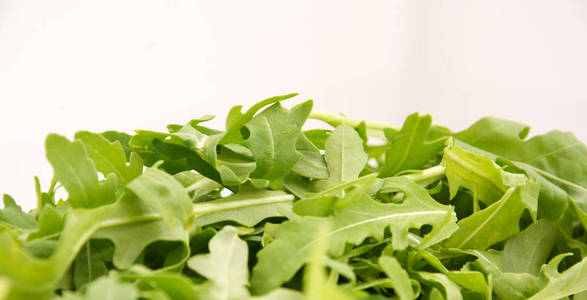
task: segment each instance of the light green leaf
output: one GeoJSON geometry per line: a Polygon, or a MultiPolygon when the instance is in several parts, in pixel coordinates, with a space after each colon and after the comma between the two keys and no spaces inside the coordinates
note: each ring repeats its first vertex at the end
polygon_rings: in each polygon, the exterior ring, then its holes
{"type": "Polygon", "coordinates": [[[131,300],[138,299],[138,292],[132,284],[128,283],[124,283],[112,277],[98,279],[89,285],[85,296],[85,300],[102,300],[106,299],[119,300],[131,300]]]}
{"type": "Polygon", "coordinates": [[[258,296],[250,297],[251,300],[302,300],[303,295],[300,292],[288,289],[283,288],[279,288],[267,294],[260,296],[258,296]]]}
{"type": "Polygon", "coordinates": [[[382,241],[385,228],[390,227],[393,239],[392,243],[395,249],[404,249],[407,245],[408,228],[419,228],[425,224],[436,226],[445,226],[447,230],[439,232],[434,239],[439,240],[446,238],[456,230],[456,219],[450,207],[438,203],[430,197],[424,189],[406,178],[396,177],[393,182],[389,180],[388,185],[405,193],[404,201],[400,204],[385,204],[377,202],[365,195],[356,202],[346,207],[339,209],[330,218],[303,217],[299,219],[286,221],[279,226],[275,234],[275,240],[258,253],[258,263],[253,270],[252,289],[255,294],[261,294],[269,291],[291,278],[299,268],[303,265],[311,247],[315,242],[315,231],[323,222],[332,223],[331,231],[327,235],[330,240],[329,254],[335,257],[341,256],[347,243],[357,245],[368,237],[382,241]],[[446,215],[450,216],[451,222],[446,224],[446,215]],[[285,262],[282,257],[289,257],[285,262]],[[300,231],[306,234],[300,235],[300,231]]]}
{"type": "Polygon", "coordinates": [[[238,299],[244,299],[248,297],[248,292],[245,286],[248,284],[248,269],[247,265],[248,255],[248,246],[244,241],[240,240],[237,234],[239,230],[230,226],[225,226],[222,230],[215,235],[210,242],[210,253],[206,254],[196,255],[188,260],[188,266],[195,271],[203,275],[213,282],[213,286],[210,290],[207,299],[217,299],[221,300],[238,299]]]}
{"type": "Polygon", "coordinates": [[[388,140],[393,146],[385,153],[386,161],[380,173],[379,177],[387,177],[395,175],[399,172],[404,170],[421,169],[435,155],[440,154],[444,146],[445,139],[443,138],[428,142],[427,137],[430,130],[432,120],[429,114],[421,117],[417,112],[408,116],[402,127],[400,132],[392,135],[386,134],[388,140]]]}
{"type": "Polygon", "coordinates": [[[245,124],[246,131],[248,136],[245,137],[245,143],[252,152],[256,162],[256,168],[251,175],[256,178],[273,179],[278,179],[284,176],[303,157],[295,148],[297,140],[301,133],[301,127],[310,113],[313,102],[310,100],[298,105],[289,110],[285,109],[280,103],[276,103],[269,107],[245,124]]]}
{"type": "Polygon", "coordinates": [[[297,197],[302,199],[307,197],[311,192],[311,188],[305,180],[301,177],[297,175],[292,172],[288,172],[283,178],[281,178],[279,182],[283,185],[285,189],[293,194],[297,197]]]}
{"type": "Polygon", "coordinates": [[[223,138],[221,142],[222,144],[233,143],[243,143],[242,137],[240,133],[241,128],[249,121],[250,121],[259,110],[268,105],[294,97],[298,95],[298,93],[292,93],[285,95],[272,97],[259,102],[254,105],[248,110],[244,113],[242,113],[242,105],[235,106],[231,108],[227,116],[226,121],[226,134],[223,138]]]}
{"type": "Polygon", "coordinates": [[[450,197],[453,199],[461,186],[473,191],[474,197],[488,205],[493,203],[501,198],[506,189],[502,176],[501,171],[495,163],[487,157],[469,152],[457,146],[449,146],[444,150],[443,164],[445,167],[445,172],[449,183],[450,197]]]}
{"type": "Polygon", "coordinates": [[[169,269],[181,264],[188,258],[189,250],[189,237],[179,220],[175,219],[173,225],[169,226],[170,223],[159,220],[136,222],[119,226],[104,228],[94,233],[93,238],[106,239],[110,240],[114,245],[113,264],[120,269],[125,269],[131,266],[147,246],[156,241],[174,241],[180,243],[180,250],[179,258],[171,261],[164,268],[169,269]]]}
{"type": "Polygon", "coordinates": [[[27,214],[22,211],[20,206],[18,206],[13,198],[7,194],[3,194],[3,199],[4,209],[0,209],[0,224],[4,224],[13,228],[25,230],[33,230],[37,229],[38,225],[35,219],[32,215],[27,214]]]}
{"type": "Polygon", "coordinates": [[[360,198],[364,196],[367,191],[376,181],[376,174],[371,174],[333,186],[321,192],[309,195],[307,198],[297,201],[294,206],[294,212],[300,215],[325,216],[331,215],[334,211],[336,207],[341,208],[349,205],[355,202],[360,198]],[[344,192],[350,188],[350,192],[346,193],[344,192]]]}
{"type": "Polygon", "coordinates": [[[328,219],[313,217],[304,217],[299,219],[290,220],[280,224],[275,232],[275,236],[274,240],[257,254],[258,262],[253,269],[253,274],[251,280],[251,290],[253,294],[258,295],[264,294],[280,286],[292,277],[302,265],[308,261],[310,250],[315,242],[315,238],[317,233],[317,229],[330,221],[328,219]],[[304,235],[299,235],[302,231],[304,235]]]}
{"type": "Polygon", "coordinates": [[[189,278],[179,273],[157,270],[153,271],[141,265],[134,265],[127,271],[118,276],[125,281],[133,281],[135,286],[140,290],[141,297],[147,297],[153,295],[153,292],[156,292],[158,298],[146,298],[156,300],[160,299],[165,300],[208,300],[203,295],[206,291],[207,285],[198,286],[189,278]]]}
{"type": "Polygon", "coordinates": [[[50,205],[45,205],[42,209],[39,218],[39,227],[38,231],[31,233],[28,237],[28,241],[57,234],[63,229],[64,223],[64,219],[62,215],[61,215],[56,208],[50,205]]]}
{"type": "Polygon", "coordinates": [[[414,295],[410,279],[407,273],[401,266],[397,260],[393,257],[384,255],[379,258],[379,264],[382,268],[389,279],[391,280],[391,284],[393,287],[400,300],[410,300],[414,298],[414,295]]]}
{"type": "Polygon", "coordinates": [[[524,205],[521,200],[521,187],[511,188],[503,195],[502,199],[494,203],[485,209],[459,221],[459,229],[446,241],[445,246],[448,247],[483,250],[496,243],[507,239],[519,232],[518,221],[524,209],[524,205]]]}
{"type": "Polygon", "coordinates": [[[362,145],[362,141],[359,135],[353,128],[346,125],[340,125],[332,132],[326,141],[325,148],[325,157],[330,175],[328,179],[320,182],[318,190],[322,191],[345,182],[354,180],[358,178],[360,173],[367,163],[367,155],[364,150],[362,145]]]}
{"type": "Polygon", "coordinates": [[[172,176],[162,171],[153,168],[149,168],[141,175],[128,184],[127,188],[144,201],[151,204],[151,206],[165,216],[166,223],[170,226],[175,225],[175,218],[179,219],[186,228],[190,227],[193,219],[192,206],[192,202],[183,186],[172,176]]]}
{"type": "Polygon", "coordinates": [[[130,163],[128,166],[123,147],[121,145],[119,141],[111,142],[101,135],[85,131],[80,131],[75,134],[75,140],[78,140],[82,142],[90,158],[93,160],[97,170],[107,176],[113,172],[122,183],[125,184],[131,181],[142,173],[142,159],[135,153],[130,153],[130,163]]]}
{"type": "Polygon", "coordinates": [[[81,141],[70,142],[67,138],[54,134],[50,134],[46,140],[46,146],[47,158],[53,167],[55,176],[60,183],[66,188],[69,195],[68,202],[72,207],[92,208],[111,203],[115,201],[115,193],[116,177],[108,176],[106,182],[99,182],[96,169],[93,162],[88,156],[81,141]]]}
{"type": "Polygon", "coordinates": [[[306,177],[320,179],[327,179],[329,175],[327,167],[323,157],[318,148],[307,138],[303,132],[301,132],[296,142],[296,150],[302,154],[302,158],[293,166],[292,171],[297,174],[306,177]]]}
{"type": "Polygon", "coordinates": [[[502,260],[503,272],[527,273],[538,276],[541,267],[546,261],[554,245],[558,232],[557,226],[552,222],[541,220],[536,223],[531,225],[526,229],[506,242],[503,253],[502,260]]]}
{"type": "Polygon", "coordinates": [[[536,294],[532,296],[529,300],[556,300],[571,295],[580,293],[587,290],[587,258],[584,258],[578,263],[561,273],[558,272],[557,268],[560,262],[567,254],[561,254],[552,259],[547,265],[543,266],[541,273],[542,278],[548,281],[545,287],[536,294]]]}
{"type": "Polygon", "coordinates": [[[328,233],[330,232],[328,223],[322,223],[315,233],[316,234],[313,238],[316,242],[310,248],[307,267],[305,269],[303,281],[304,300],[341,299],[339,300],[353,300],[352,296],[331,282],[327,281],[325,272],[324,271],[324,256],[328,249],[328,233]]]}
{"type": "Polygon", "coordinates": [[[95,280],[100,277],[107,275],[108,269],[106,263],[110,258],[112,254],[112,247],[109,243],[102,241],[88,241],[86,244],[81,250],[73,263],[72,271],[73,283],[76,289],[79,290],[85,285],[95,280]]]}
{"type": "Polygon", "coordinates": [[[492,280],[494,293],[500,297],[500,299],[525,300],[529,298],[543,287],[544,283],[536,277],[527,273],[503,273],[492,280]]]}
{"type": "Polygon", "coordinates": [[[444,291],[444,295],[446,299],[457,300],[462,300],[463,298],[461,294],[459,286],[448,278],[446,275],[440,273],[418,272],[418,276],[420,276],[424,281],[428,282],[432,285],[444,291]]]}
{"type": "MultiPolygon", "coordinates": [[[[526,140],[530,128],[520,123],[489,117],[478,121],[466,130],[456,134],[457,138],[473,146],[490,152],[511,161],[517,166],[559,187],[566,192],[577,202],[583,211],[587,211],[587,161],[583,158],[587,157],[587,147],[571,133],[554,130],[543,135],[538,135],[526,140]]],[[[552,213],[545,209],[544,214],[549,214],[551,219],[555,219],[552,213]]],[[[543,196],[550,200],[556,200],[549,195],[543,196]]],[[[560,215],[565,211],[559,211],[560,215]]]]}
{"type": "Polygon", "coordinates": [[[196,213],[201,215],[197,216],[194,225],[203,226],[224,221],[233,221],[251,228],[266,218],[292,216],[292,208],[293,196],[281,191],[255,190],[250,190],[234,194],[228,197],[203,203],[196,204],[194,209],[196,213]],[[206,211],[207,207],[215,211],[206,211]]]}

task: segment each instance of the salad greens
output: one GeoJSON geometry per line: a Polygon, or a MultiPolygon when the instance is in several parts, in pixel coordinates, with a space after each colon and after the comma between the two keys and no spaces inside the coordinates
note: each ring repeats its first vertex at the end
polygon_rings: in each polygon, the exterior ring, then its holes
{"type": "Polygon", "coordinates": [[[8,194],[3,196],[4,208],[0,210],[0,299],[210,299],[214,300],[275,299],[451,299],[587,299],[587,147],[571,133],[556,131],[528,138],[529,126],[488,116],[460,133],[433,124],[430,115],[411,114],[401,128],[382,123],[358,120],[336,114],[313,112],[311,99],[287,109],[281,103],[297,94],[267,98],[243,112],[241,105],[230,109],[224,131],[206,127],[211,115],[195,119],[183,125],[170,124],[165,132],[139,130],[133,135],[115,131],[100,133],[80,131],[72,139],[51,133],[45,141],[47,157],[55,176],[47,188],[36,177],[37,207],[26,214],[8,194]],[[329,123],[330,129],[311,129],[303,126],[309,117],[329,123]]]}

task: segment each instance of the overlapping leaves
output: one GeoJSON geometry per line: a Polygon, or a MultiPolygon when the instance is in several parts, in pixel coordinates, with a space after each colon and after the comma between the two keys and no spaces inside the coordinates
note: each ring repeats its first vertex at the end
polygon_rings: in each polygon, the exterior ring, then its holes
{"type": "Polygon", "coordinates": [[[587,222],[587,148],[571,134],[555,131],[525,140],[529,127],[513,122],[486,117],[458,134],[432,124],[431,116],[410,115],[400,129],[378,122],[363,121],[326,113],[311,113],[312,101],[307,101],[287,109],[280,102],[296,95],[292,94],[262,100],[243,113],[241,105],[230,109],[223,132],[202,125],[213,117],[205,116],[180,125],[170,124],[165,132],[139,130],[134,136],[112,130],[101,134],[79,131],[73,141],[52,133],[46,140],[47,157],[54,170],[54,179],[46,192],[36,179],[37,209],[27,214],[6,194],[0,214],[0,299],[332,299],[556,299],[587,294],[587,239],[585,227],[587,222]],[[326,121],[334,128],[301,130],[308,117],[326,121]],[[379,145],[372,144],[371,136],[379,139],[379,145]]]}

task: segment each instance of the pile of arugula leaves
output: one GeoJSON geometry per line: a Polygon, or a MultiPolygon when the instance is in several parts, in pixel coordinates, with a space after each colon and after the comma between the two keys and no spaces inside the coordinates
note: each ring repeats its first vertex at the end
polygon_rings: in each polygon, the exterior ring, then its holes
{"type": "Polygon", "coordinates": [[[47,157],[54,170],[54,178],[47,190],[36,179],[37,208],[26,214],[9,195],[4,195],[4,208],[0,212],[0,299],[280,299],[540,299],[587,299],[587,147],[570,133],[554,131],[527,139],[529,126],[494,118],[483,118],[464,131],[455,133],[443,127],[432,125],[431,116],[409,115],[401,129],[375,122],[364,122],[334,114],[313,112],[311,99],[287,110],[280,103],[296,94],[268,98],[243,113],[241,105],[230,109],[224,132],[204,126],[211,116],[195,119],[184,125],[167,125],[168,132],[139,130],[133,135],[112,131],[102,133],[78,132],[72,140],[53,133],[46,138],[47,157]],[[308,129],[302,127],[309,117],[327,122],[332,129],[308,129]]]}

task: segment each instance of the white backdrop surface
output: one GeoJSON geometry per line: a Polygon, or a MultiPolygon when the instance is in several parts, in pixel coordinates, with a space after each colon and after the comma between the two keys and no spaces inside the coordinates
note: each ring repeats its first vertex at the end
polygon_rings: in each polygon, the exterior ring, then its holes
{"type": "Polygon", "coordinates": [[[167,123],[182,123],[204,114],[216,114],[220,118],[213,123],[221,130],[228,108],[239,103],[248,106],[263,98],[293,92],[302,93],[292,104],[310,98],[315,99],[315,109],[344,113],[350,116],[399,124],[411,112],[431,113],[436,122],[457,130],[463,129],[482,116],[490,115],[517,120],[532,125],[534,135],[554,128],[572,132],[587,142],[587,2],[582,0],[456,1],[273,1],[115,0],[92,1],[66,0],[0,0],[0,193],[12,194],[27,210],[35,205],[33,176],[38,174],[46,188],[53,174],[43,150],[44,137],[53,131],[71,137],[76,130],[102,131],[111,129],[130,132],[134,129],[163,129],[167,123]]]}

